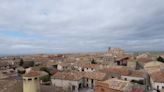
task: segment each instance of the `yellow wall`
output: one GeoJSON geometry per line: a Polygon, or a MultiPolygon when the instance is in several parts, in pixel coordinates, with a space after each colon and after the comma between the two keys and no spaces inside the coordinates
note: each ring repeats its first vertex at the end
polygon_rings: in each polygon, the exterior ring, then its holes
{"type": "Polygon", "coordinates": [[[37,77],[24,77],[23,80],[23,92],[40,92],[40,87],[39,78],[37,77]],[[33,80],[28,80],[28,79],[32,79],[33,80]],[[38,79],[35,79],[36,78],[38,79]]]}

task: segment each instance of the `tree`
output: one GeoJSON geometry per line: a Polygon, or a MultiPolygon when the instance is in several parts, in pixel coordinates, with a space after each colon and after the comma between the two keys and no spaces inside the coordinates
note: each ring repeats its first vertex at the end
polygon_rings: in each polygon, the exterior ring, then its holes
{"type": "Polygon", "coordinates": [[[92,59],[91,64],[97,64],[94,59],[92,59]]]}
{"type": "Polygon", "coordinates": [[[50,77],[51,76],[47,75],[40,78],[40,80],[43,80],[41,81],[46,82],[50,81],[50,77]]]}
{"type": "Polygon", "coordinates": [[[142,80],[132,80],[131,82],[139,84],[144,85],[144,81],[142,80]]]}
{"type": "Polygon", "coordinates": [[[40,70],[43,71],[47,72],[50,76],[51,75],[50,70],[46,67],[41,67],[40,70]]]}
{"type": "Polygon", "coordinates": [[[19,65],[22,66],[23,66],[24,62],[23,59],[21,59],[19,65]]]}
{"type": "Polygon", "coordinates": [[[23,67],[26,68],[33,67],[34,65],[34,61],[25,61],[27,62],[23,62],[23,67]]]}
{"type": "Polygon", "coordinates": [[[163,63],[164,63],[164,60],[160,55],[157,59],[157,61],[159,61],[163,63]]]}

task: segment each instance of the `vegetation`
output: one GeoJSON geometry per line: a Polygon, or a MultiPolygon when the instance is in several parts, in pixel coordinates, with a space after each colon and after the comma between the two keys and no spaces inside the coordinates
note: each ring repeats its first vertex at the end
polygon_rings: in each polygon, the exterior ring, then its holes
{"type": "Polygon", "coordinates": [[[142,80],[137,81],[139,80],[132,80],[131,82],[139,84],[144,85],[144,81],[142,80]]]}
{"type": "Polygon", "coordinates": [[[42,80],[44,82],[49,82],[50,81],[50,77],[51,76],[47,75],[40,78],[40,80],[42,80]]]}
{"type": "Polygon", "coordinates": [[[91,64],[97,64],[94,59],[92,59],[91,64]]]}
{"type": "Polygon", "coordinates": [[[46,67],[42,67],[41,66],[40,71],[44,71],[48,73],[50,75],[51,75],[50,70],[46,67]]]}
{"type": "Polygon", "coordinates": [[[18,74],[25,74],[25,70],[18,70],[18,74]]]}
{"type": "Polygon", "coordinates": [[[40,70],[41,71],[47,72],[49,75],[43,76],[39,79],[42,80],[44,82],[49,82],[50,81],[50,77],[51,75],[50,70],[46,67],[41,67],[40,70]]]}
{"type": "Polygon", "coordinates": [[[157,61],[159,61],[163,63],[164,63],[164,60],[160,55],[157,59],[157,61]]]}
{"type": "Polygon", "coordinates": [[[27,61],[23,63],[23,67],[26,68],[33,67],[34,65],[34,61],[27,61]]]}
{"type": "Polygon", "coordinates": [[[23,59],[21,59],[19,65],[22,66],[23,66],[24,62],[23,59]]]}

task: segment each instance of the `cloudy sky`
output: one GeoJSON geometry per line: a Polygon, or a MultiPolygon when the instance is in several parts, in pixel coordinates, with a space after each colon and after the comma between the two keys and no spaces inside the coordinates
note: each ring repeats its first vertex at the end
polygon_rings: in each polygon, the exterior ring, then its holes
{"type": "Polygon", "coordinates": [[[50,53],[85,52],[90,52],[105,51],[108,46],[115,47],[120,47],[128,51],[139,51],[148,50],[157,51],[164,50],[164,0],[0,0],[0,54],[16,54],[39,53],[50,53]]]}

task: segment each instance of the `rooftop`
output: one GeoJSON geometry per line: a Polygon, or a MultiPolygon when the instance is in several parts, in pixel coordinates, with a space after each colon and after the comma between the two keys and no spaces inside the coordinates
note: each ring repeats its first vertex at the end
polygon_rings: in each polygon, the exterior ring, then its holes
{"type": "Polygon", "coordinates": [[[155,72],[150,75],[153,81],[155,82],[164,83],[164,71],[160,70],[162,71],[159,71],[155,72]]]}
{"type": "Polygon", "coordinates": [[[114,73],[119,74],[121,75],[124,76],[139,77],[142,77],[143,78],[145,74],[145,72],[140,70],[130,70],[127,68],[121,67],[123,68],[119,67],[114,67],[110,68],[106,68],[101,70],[101,72],[106,73],[110,73],[108,74],[112,73],[116,74],[114,73]]]}
{"type": "Polygon", "coordinates": [[[109,82],[108,85],[109,83],[109,88],[116,89],[117,90],[124,91],[128,89],[130,85],[130,82],[121,80],[114,78],[107,81],[109,82]]]}
{"type": "Polygon", "coordinates": [[[58,72],[52,76],[52,78],[66,80],[78,80],[82,79],[83,75],[82,73],[76,72],[58,72]]]}
{"type": "Polygon", "coordinates": [[[104,81],[97,82],[99,83],[97,84],[98,86],[100,82],[101,85],[101,82],[103,87],[103,84],[107,84],[109,88],[121,91],[122,92],[122,91],[126,91],[129,90],[129,89],[131,85],[132,84],[128,81],[121,80],[114,78],[104,81]]]}
{"type": "Polygon", "coordinates": [[[84,75],[85,78],[99,80],[104,80],[106,76],[106,74],[105,73],[97,72],[85,72],[84,75]]]}
{"type": "Polygon", "coordinates": [[[23,75],[25,76],[22,77],[33,77],[40,76],[40,72],[39,71],[35,71],[31,70],[31,71],[23,75]]]}

